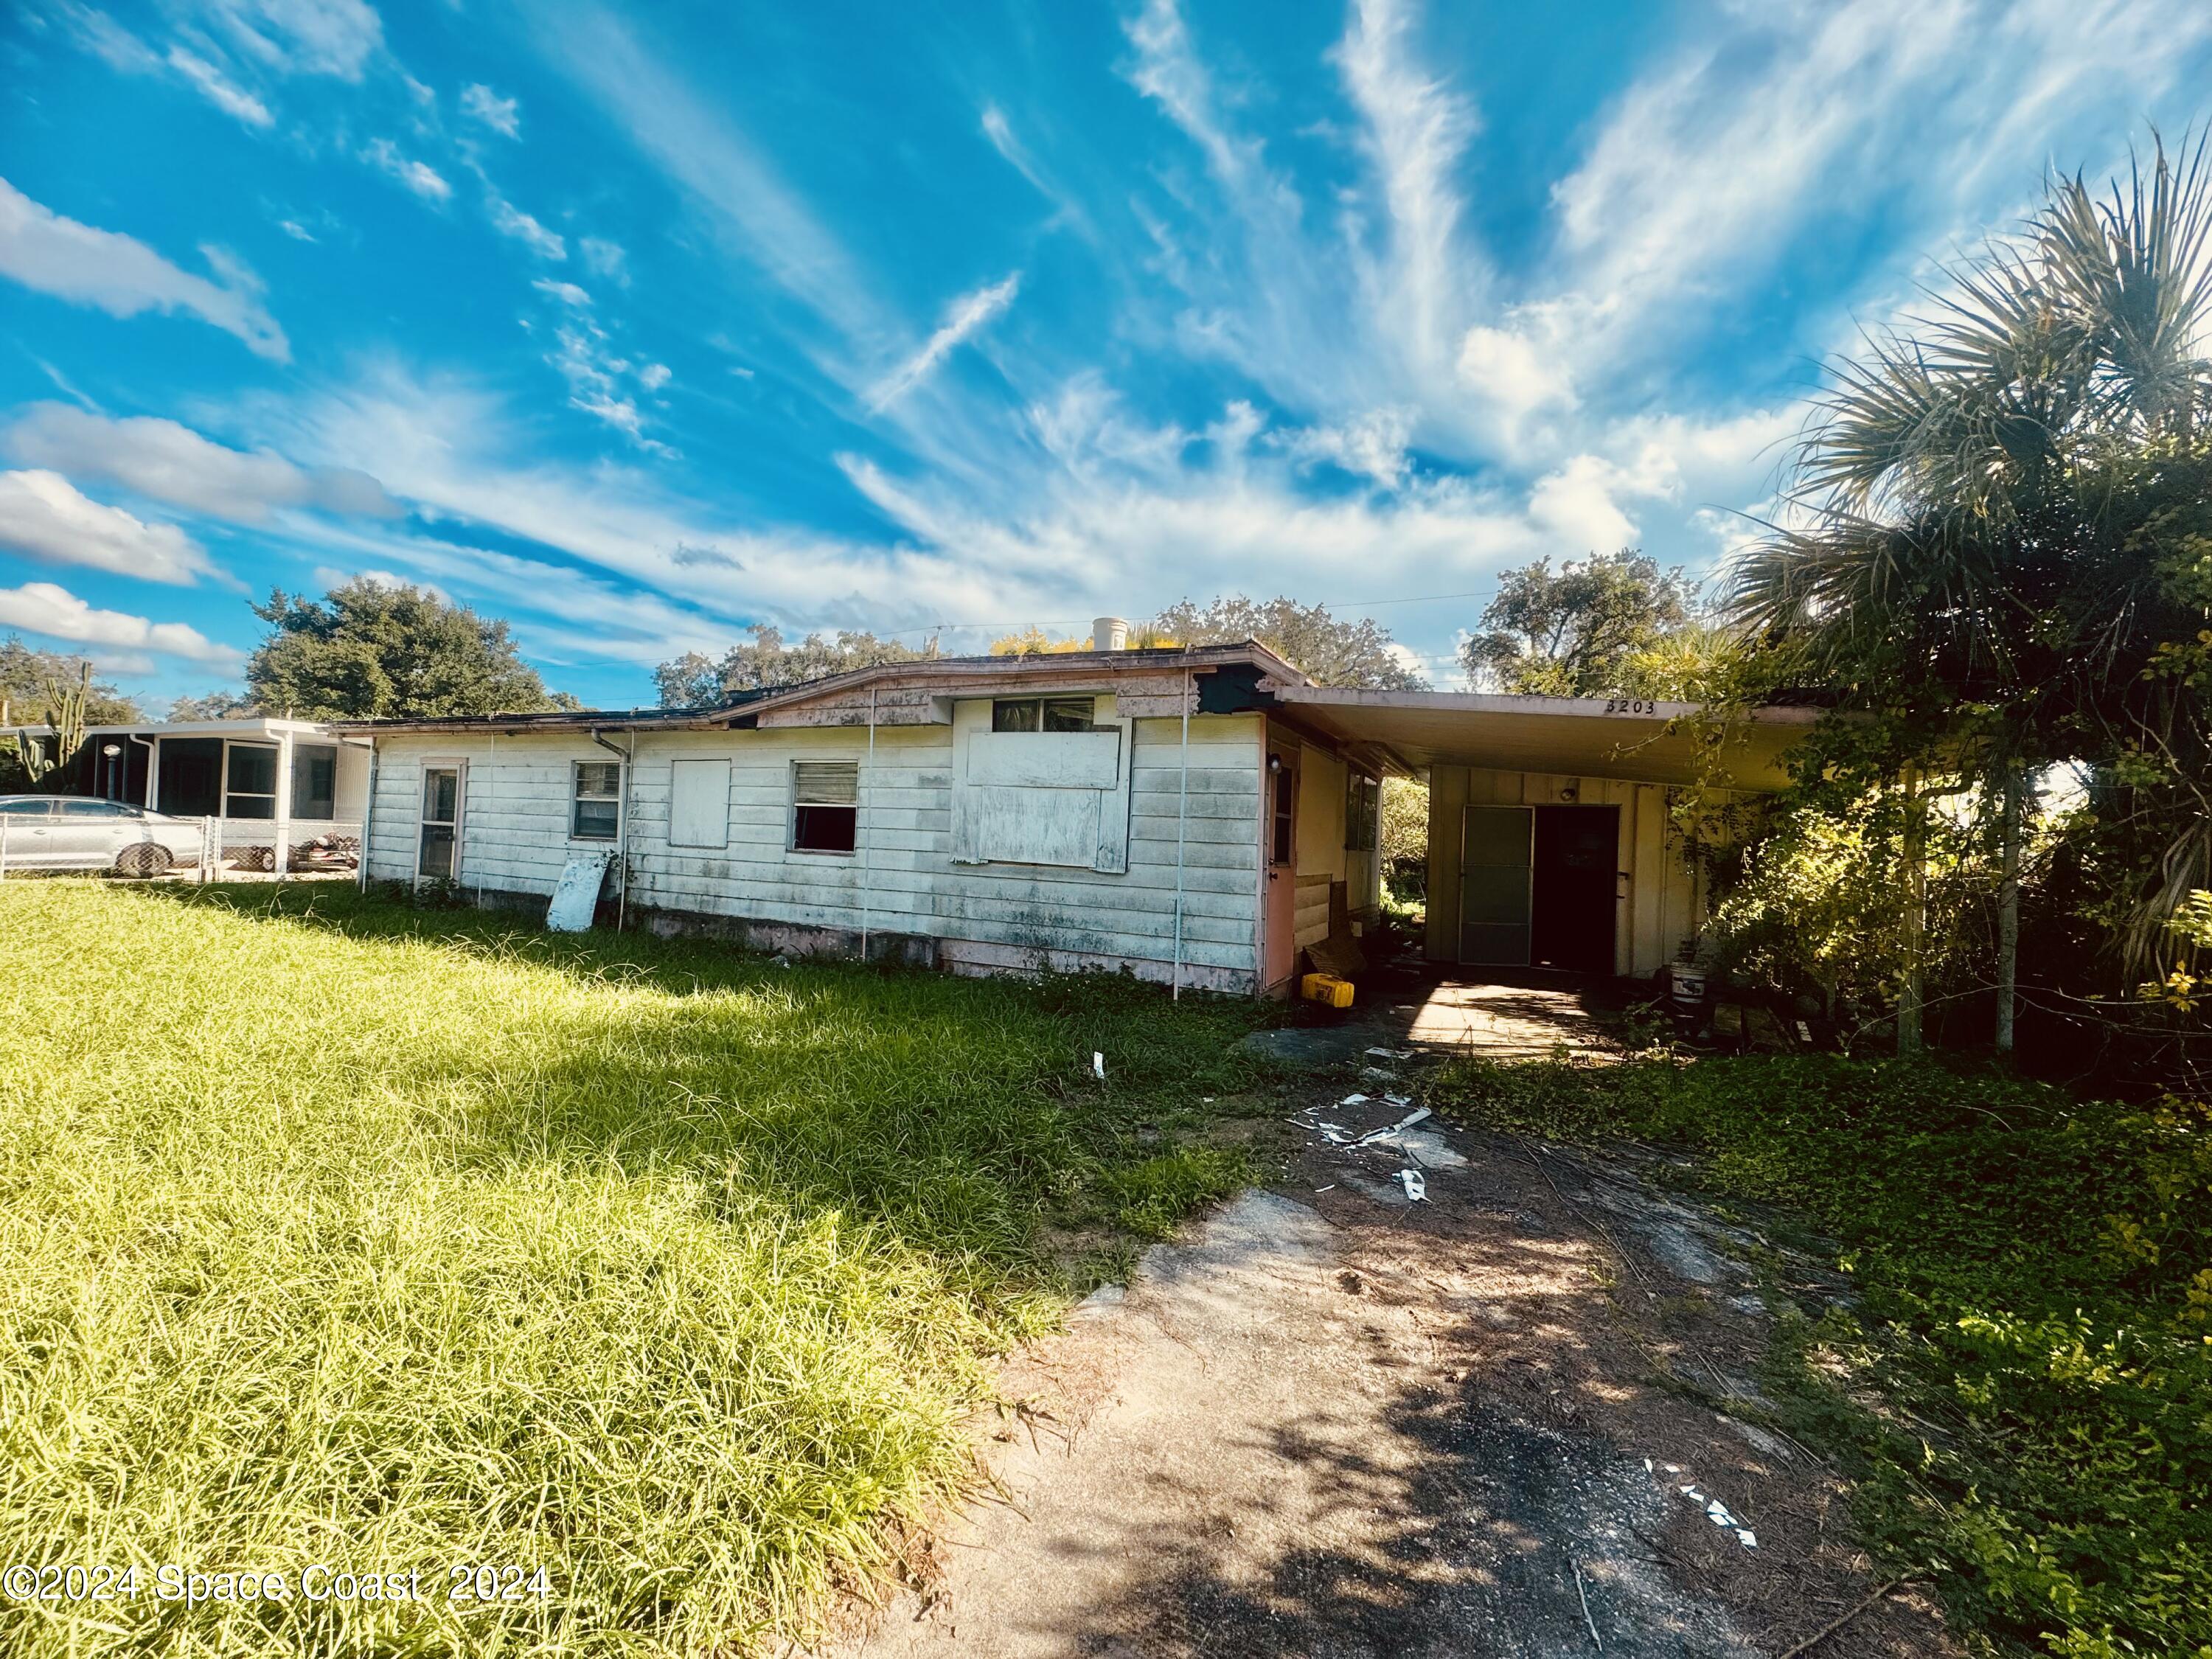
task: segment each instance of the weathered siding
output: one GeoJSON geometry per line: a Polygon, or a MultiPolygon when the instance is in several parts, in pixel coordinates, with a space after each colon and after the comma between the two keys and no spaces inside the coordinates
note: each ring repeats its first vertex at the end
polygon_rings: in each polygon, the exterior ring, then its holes
{"type": "Polygon", "coordinates": [[[1347,914],[1353,917],[1370,918],[1380,900],[1379,849],[1348,849],[1348,786],[1352,769],[1345,760],[1310,742],[1301,748],[1297,817],[1296,942],[1302,950],[1326,938],[1329,925],[1328,898],[1332,884],[1344,883],[1347,914]]]}
{"type": "MultiPolygon", "coordinates": [[[[792,927],[920,935],[939,942],[939,959],[958,970],[1044,965],[1128,967],[1147,978],[1169,979],[1175,954],[1178,808],[1182,776],[1180,720],[1144,719],[1133,723],[1126,874],[1060,866],[955,862],[952,822],[954,730],[949,724],[878,726],[871,761],[866,728],[814,726],[755,731],[640,732],[611,739],[636,748],[635,774],[627,788],[630,907],[792,927]],[[851,856],[791,850],[791,766],[798,760],[851,760],[861,763],[859,846],[851,856]],[[718,850],[670,846],[667,830],[673,762],[683,757],[730,761],[728,845],[718,850]]],[[[374,879],[412,878],[424,761],[456,758],[466,762],[459,882],[490,895],[550,895],[568,856],[590,846],[567,836],[571,763],[613,757],[585,737],[568,734],[454,737],[409,734],[381,738],[368,872],[374,879]]],[[[1183,854],[1183,983],[1249,990],[1256,969],[1259,783],[1258,717],[1237,714],[1192,719],[1183,854]]]]}
{"type": "Polygon", "coordinates": [[[1703,922],[1703,884],[1686,863],[1668,828],[1668,790],[1662,786],[1598,778],[1440,766],[1431,775],[1426,955],[1432,961],[1457,959],[1461,899],[1462,822],[1466,806],[1562,804],[1564,791],[1571,789],[1578,804],[1620,807],[1619,870],[1626,872],[1615,916],[1615,972],[1642,978],[1660,970],[1703,922]]]}

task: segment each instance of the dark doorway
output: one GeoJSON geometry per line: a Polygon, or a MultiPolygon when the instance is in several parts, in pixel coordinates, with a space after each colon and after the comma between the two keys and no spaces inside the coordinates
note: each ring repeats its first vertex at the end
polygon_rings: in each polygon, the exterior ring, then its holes
{"type": "Polygon", "coordinates": [[[218,738],[161,738],[155,810],[172,815],[188,817],[211,817],[222,814],[223,740],[218,738]]]}
{"type": "Polygon", "coordinates": [[[1611,805],[1546,805],[1534,808],[1530,961],[1535,965],[1606,974],[1614,971],[1616,887],[1620,808],[1611,805]]]}

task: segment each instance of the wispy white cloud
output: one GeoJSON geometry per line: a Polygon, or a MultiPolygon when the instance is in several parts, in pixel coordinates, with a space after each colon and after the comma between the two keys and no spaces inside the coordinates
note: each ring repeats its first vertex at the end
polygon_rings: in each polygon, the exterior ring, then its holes
{"type": "Polygon", "coordinates": [[[1403,408],[1371,410],[1345,422],[1296,429],[1282,435],[1280,444],[1286,452],[1303,459],[1328,462],[1347,472],[1367,478],[1383,489],[1396,489],[1406,481],[1410,464],[1407,447],[1413,425],[1413,412],[1403,408]]]}
{"type": "Polygon", "coordinates": [[[1017,136],[1008,118],[994,103],[984,106],[979,120],[984,135],[999,155],[1055,208],[1055,222],[1069,225],[1094,244],[1101,240],[1096,224],[1083,205],[1055,179],[1017,136]]]}
{"type": "Polygon", "coordinates": [[[0,179],[0,273],[30,288],[125,319],[144,312],[188,313],[238,337],[255,354],[281,362],[289,360],[286,337],[262,303],[259,285],[242,266],[204,245],[201,252],[217,272],[217,281],[190,274],[130,235],[94,228],[54,213],[0,179]]]}
{"type": "Polygon", "coordinates": [[[0,448],[18,463],[75,478],[96,478],[169,505],[240,523],[265,524],[281,509],[299,508],[381,517],[395,516],[402,511],[372,477],[343,467],[302,468],[270,449],[246,452],[224,447],[173,421],[153,417],[112,418],[53,403],[33,404],[0,434],[0,448]]]}
{"type": "Polygon", "coordinates": [[[632,142],[712,215],[731,253],[763,273],[807,312],[825,320],[847,340],[876,338],[888,331],[870,285],[839,240],[783,179],[763,152],[728,117],[643,46],[625,20],[602,8],[580,6],[533,33],[532,39],[563,72],[597,100],[632,142]]]}
{"type": "Polygon", "coordinates": [[[1004,313],[1012,303],[1020,290],[1021,273],[1018,270],[998,282],[961,296],[948,308],[944,322],[921,347],[870,391],[870,407],[881,412],[931,375],[951,353],[1004,313]]]}
{"type": "Polygon", "coordinates": [[[217,67],[180,46],[173,46],[167,55],[167,63],[221,109],[252,127],[266,128],[273,125],[274,117],[263,100],[231,82],[217,67]]]}
{"type": "Polygon", "coordinates": [[[144,522],[129,512],[88,499],[63,476],[48,470],[31,469],[0,473],[0,549],[42,562],[85,567],[166,584],[185,585],[213,572],[203,549],[175,525],[144,522]]]}
{"type": "Polygon", "coordinates": [[[511,139],[520,137],[519,101],[512,96],[501,97],[483,83],[467,85],[459,97],[461,110],[473,121],[501,136],[511,139]]]}
{"type": "MultiPolygon", "coordinates": [[[[617,350],[608,330],[578,309],[554,329],[555,348],[545,359],[568,384],[570,406],[624,434],[640,449],[664,456],[674,456],[672,447],[647,433],[647,417],[636,403],[636,392],[652,393],[665,384],[670,374],[662,364],[641,364],[617,350]]],[[[590,300],[571,284],[540,283],[537,285],[579,308],[579,300],[558,290],[570,290],[586,307],[590,300]]]]}
{"type": "Polygon", "coordinates": [[[363,0],[199,0],[185,9],[223,36],[232,52],[273,73],[319,75],[357,82],[382,46],[381,21],[377,12],[363,0]]]}
{"type": "Polygon", "coordinates": [[[276,84],[292,76],[321,76],[357,83],[382,48],[380,18],[359,0],[182,0],[161,7],[158,21],[142,36],[106,10],[76,0],[52,0],[48,11],[79,45],[121,72],[173,79],[193,88],[219,109],[254,130],[267,131],[276,124],[270,100],[276,84]]]}
{"type": "Polygon", "coordinates": [[[579,285],[557,279],[542,277],[533,280],[532,288],[566,305],[580,308],[589,307],[592,303],[591,295],[579,285]]]}
{"type": "Polygon", "coordinates": [[[494,228],[501,234],[521,242],[538,257],[555,261],[565,260],[568,252],[565,240],[494,191],[489,199],[490,219],[494,228]]]}
{"type": "Polygon", "coordinates": [[[600,237],[588,236],[580,239],[579,250],[586,267],[593,276],[611,281],[626,288],[630,281],[626,252],[617,242],[600,237]]]}
{"type": "Polygon", "coordinates": [[[1599,122],[1586,158],[1554,187],[1561,264],[1554,283],[1582,307],[1577,344],[1590,362],[1669,349],[1701,328],[1723,298],[1763,283],[1813,223],[1887,201],[1908,259],[1952,236],[1970,234],[2017,205],[2055,131],[2086,118],[2112,131],[2136,119],[2212,37],[2212,10],[2136,0],[1843,0],[1831,6],[1730,7],[1629,86],[1599,122]]]}
{"type": "Polygon", "coordinates": [[[389,138],[376,137],[362,149],[362,158],[424,199],[441,203],[450,200],[453,190],[449,181],[423,161],[404,155],[389,138]]]}
{"type": "Polygon", "coordinates": [[[244,652],[214,641],[191,627],[179,623],[159,623],[130,613],[98,609],[55,583],[31,582],[16,588],[0,588],[0,627],[16,629],[79,645],[170,656],[207,666],[234,668],[244,663],[244,652]]]}
{"type": "Polygon", "coordinates": [[[1373,301],[1395,323],[1412,365],[1435,372],[1450,362],[1451,343],[1470,313],[1479,259],[1460,242],[1462,206],[1454,177],[1477,125],[1474,107],[1413,55],[1413,18],[1407,0],[1357,0],[1346,35],[1332,52],[1361,121],[1362,143],[1381,180],[1389,254],[1387,269],[1371,280],[1378,289],[1373,301]]]}

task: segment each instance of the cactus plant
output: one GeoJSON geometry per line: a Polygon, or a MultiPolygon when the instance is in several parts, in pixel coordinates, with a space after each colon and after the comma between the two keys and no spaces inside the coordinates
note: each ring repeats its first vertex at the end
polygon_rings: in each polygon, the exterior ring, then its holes
{"type": "Polygon", "coordinates": [[[75,758],[85,742],[86,713],[91,690],[91,664],[82,664],[79,682],[74,688],[51,678],[45,683],[47,697],[46,723],[52,727],[52,737],[41,739],[25,735],[21,744],[21,763],[34,787],[47,788],[47,780],[64,770],[75,758]]]}

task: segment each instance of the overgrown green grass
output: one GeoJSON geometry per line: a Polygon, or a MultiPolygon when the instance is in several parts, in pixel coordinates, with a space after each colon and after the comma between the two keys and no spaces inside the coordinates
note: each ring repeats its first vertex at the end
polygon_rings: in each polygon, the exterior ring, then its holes
{"type": "Polygon", "coordinates": [[[988,1356],[1054,1316],[1073,1288],[1040,1251],[1044,1221],[1152,1233],[1244,1176],[1235,1155],[1176,1144],[1197,1099],[1255,1081],[1228,1044],[1262,1017],[1253,1006],[1094,978],[1025,985],[748,959],[717,947],[596,936],[558,942],[480,916],[415,913],[332,887],[156,892],[73,881],[8,884],[0,900],[0,1563],[137,1565],[138,1595],[96,1602],[0,1599],[0,1649],[9,1652],[689,1654],[738,1647],[880,1561],[886,1533],[963,1480],[963,1416],[986,1394],[988,1356]],[[356,1573],[422,1569],[422,1601],[181,1602],[155,1596],[155,1570],[299,1571],[317,1562],[356,1573]],[[450,1565],[544,1567],[550,1595],[477,1610],[447,1601],[450,1565]]]}
{"type": "Polygon", "coordinates": [[[1856,1477],[1863,1523],[1895,1571],[1929,1570],[1962,1632],[1985,1648],[2111,1659],[2153,1654],[2212,1656],[2212,1120],[2200,1103],[2078,1103],[2053,1088],[1925,1066],[1786,1056],[1589,1068],[1455,1062],[1429,1097],[1505,1127],[1571,1140],[1628,1137],[1689,1146],[1706,1153],[1702,1178],[1721,1192],[1797,1208],[1837,1241],[1862,1297],[1858,1308],[1785,1322],[1770,1370],[1792,1427],[1840,1452],[1856,1477]]]}

